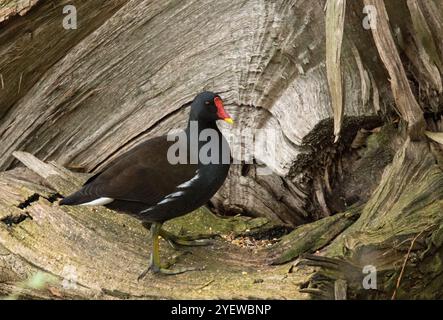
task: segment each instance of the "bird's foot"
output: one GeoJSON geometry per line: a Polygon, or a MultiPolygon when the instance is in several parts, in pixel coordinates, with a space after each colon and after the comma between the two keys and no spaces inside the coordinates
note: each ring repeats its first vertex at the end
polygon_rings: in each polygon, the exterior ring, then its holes
{"type": "Polygon", "coordinates": [[[189,271],[195,271],[195,268],[187,268],[171,269],[159,267],[151,266],[150,266],[136,279],[139,281],[143,279],[150,271],[154,274],[173,275],[175,275],[183,273],[189,271]]]}
{"type": "Polygon", "coordinates": [[[169,268],[176,263],[177,257],[174,258],[165,265],[156,265],[153,260],[151,255],[151,259],[149,267],[138,277],[138,281],[142,280],[150,271],[154,274],[171,275],[183,274],[182,273],[193,271],[201,271],[205,269],[205,267],[204,266],[199,268],[198,267],[178,268],[173,268],[175,269],[169,268]]]}
{"type": "Polygon", "coordinates": [[[203,268],[191,267],[186,267],[176,268],[172,269],[159,267],[153,266],[151,266],[151,271],[155,274],[171,275],[175,275],[184,273],[192,271],[200,271],[204,269],[204,266],[203,268]]]}
{"type": "Polygon", "coordinates": [[[200,239],[194,240],[174,239],[165,239],[170,246],[175,250],[178,250],[183,246],[191,247],[196,246],[205,246],[210,245],[213,243],[212,239],[200,239]]]}
{"type": "Polygon", "coordinates": [[[160,236],[166,240],[174,249],[177,249],[177,246],[205,246],[210,245],[214,243],[213,239],[201,239],[188,237],[178,236],[171,233],[162,229],[160,231],[160,236]]]}

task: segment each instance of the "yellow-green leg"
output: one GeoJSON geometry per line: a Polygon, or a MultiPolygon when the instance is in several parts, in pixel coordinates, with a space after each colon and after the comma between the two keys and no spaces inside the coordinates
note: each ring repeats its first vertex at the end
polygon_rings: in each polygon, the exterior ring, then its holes
{"type": "Polygon", "coordinates": [[[140,280],[150,271],[157,274],[174,275],[190,271],[200,270],[197,268],[185,268],[169,269],[161,265],[160,261],[159,246],[159,237],[161,232],[161,228],[162,224],[160,223],[153,223],[151,226],[152,250],[149,267],[137,278],[140,280]]]}

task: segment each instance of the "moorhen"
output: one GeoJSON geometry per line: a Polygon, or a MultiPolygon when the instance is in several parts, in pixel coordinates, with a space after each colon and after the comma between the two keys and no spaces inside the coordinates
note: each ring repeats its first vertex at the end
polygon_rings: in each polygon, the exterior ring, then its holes
{"type": "Polygon", "coordinates": [[[211,92],[202,92],[196,96],[192,103],[187,128],[173,139],[167,135],[153,138],[142,143],[115,159],[100,172],[88,179],[81,189],[60,201],[60,205],[102,205],[114,210],[132,215],[139,219],[145,224],[151,224],[152,248],[150,266],[139,278],[143,277],[150,269],[153,273],[176,274],[197,269],[193,268],[184,268],[173,270],[160,266],[159,245],[159,235],[171,244],[188,245],[203,245],[208,243],[204,240],[186,240],[162,229],[162,224],[167,220],[184,215],[204,205],[215,194],[225,181],[230,167],[230,150],[226,140],[216,125],[216,120],[224,120],[232,125],[233,121],[224,108],[223,102],[219,95],[211,92]],[[177,150],[181,155],[177,161],[177,150]]]}

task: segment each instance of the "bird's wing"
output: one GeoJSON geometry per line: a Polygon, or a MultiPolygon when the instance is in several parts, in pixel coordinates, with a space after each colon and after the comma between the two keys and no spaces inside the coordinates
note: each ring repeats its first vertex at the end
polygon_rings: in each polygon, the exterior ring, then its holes
{"type": "Polygon", "coordinates": [[[85,199],[99,198],[104,197],[115,199],[140,202],[153,205],[170,194],[174,193],[178,186],[192,179],[197,173],[197,165],[187,164],[181,164],[171,165],[167,158],[168,149],[173,144],[163,136],[146,141],[115,160],[105,169],[88,180],[79,192],[85,196],[85,199]]]}

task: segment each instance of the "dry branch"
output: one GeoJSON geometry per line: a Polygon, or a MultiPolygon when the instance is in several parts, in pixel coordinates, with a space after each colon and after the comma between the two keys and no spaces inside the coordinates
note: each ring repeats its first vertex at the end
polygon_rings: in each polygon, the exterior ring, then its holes
{"type": "Polygon", "coordinates": [[[383,0],[365,0],[364,3],[375,7],[375,11],[371,13],[371,20],[376,21],[376,25],[372,30],[373,36],[380,56],[388,72],[391,79],[391,87],[396,102],[396,106],[404,120],[409,124],[409,130],[410,134],[413,139],[419,139],[423,134],[425,124],[421,108],[413,94],[393,37],[390,28],[388,14],[383,0]]]}
{"type": "Polygon", "coordinates": [[[331,103],[334,114],[334,127],[335,143],[339,137],[344,114],[343,105],[342,80],[341,72],[342,44],[344,32],[344,26],[346,7],[346,0],[328,0],[326,14],[326,22],[325,26],[326,30],[326,64],[328,77],[328,81],[331,98],[331,103]]]}

